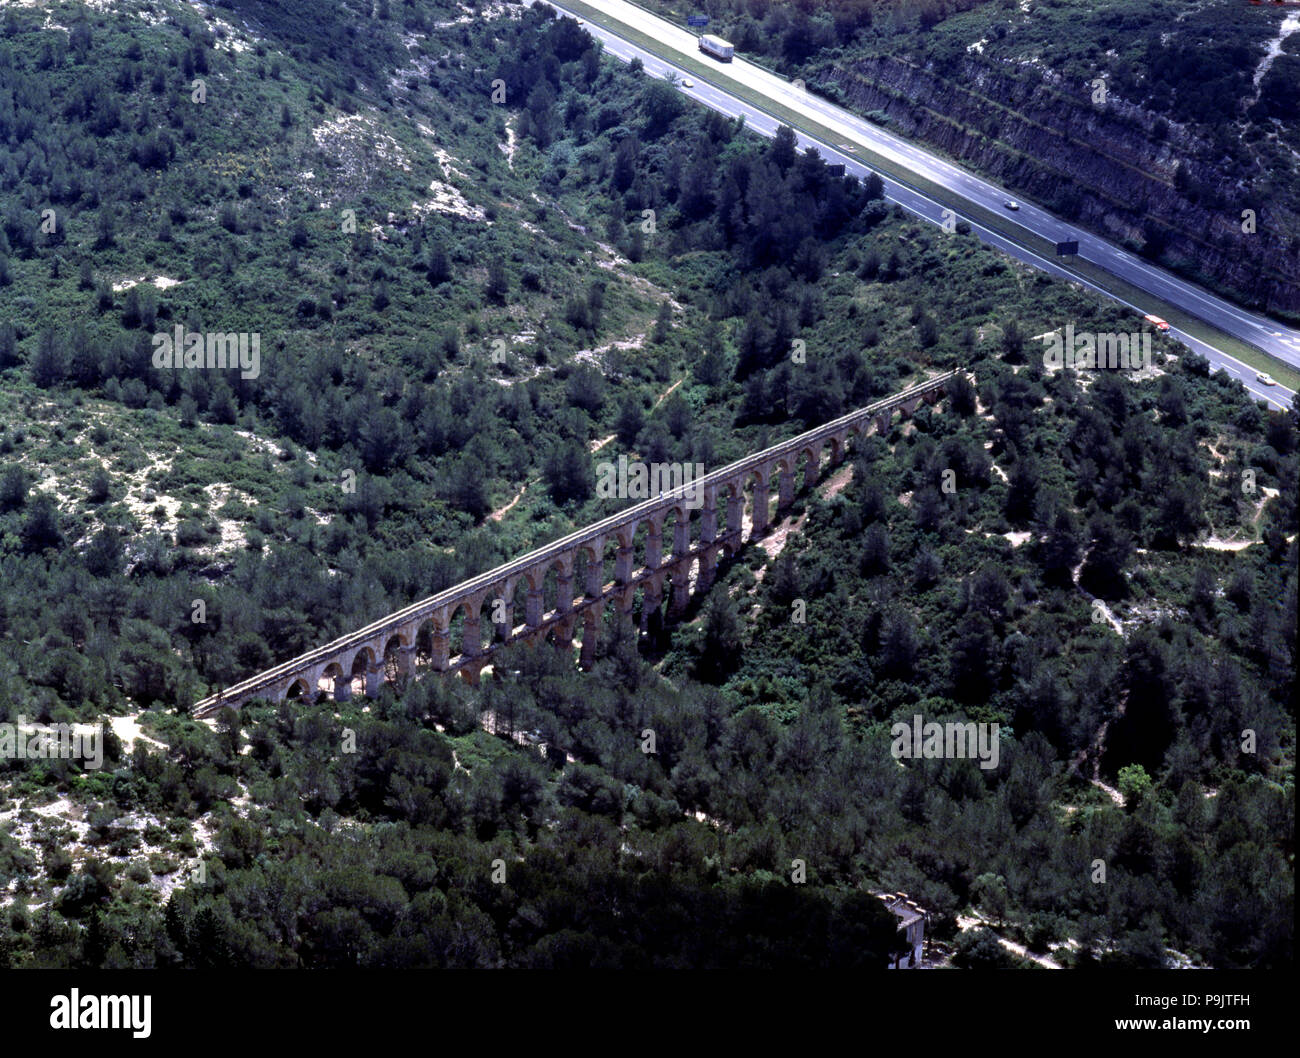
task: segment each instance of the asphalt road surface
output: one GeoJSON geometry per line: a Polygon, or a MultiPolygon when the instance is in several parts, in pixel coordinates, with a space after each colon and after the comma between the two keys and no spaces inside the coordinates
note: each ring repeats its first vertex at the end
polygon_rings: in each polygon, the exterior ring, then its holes
{"type": "MultiPolygon", "coordinates": [[[[953,208],[981,240],[1022,261],[1054,275],[1083,284],[1143,315],[1152,309],[1125,300],[1062,268],[1054,258],[1044,257],[960,215],[961,199],[1007,215],[1009,220],[1052,242],[1078,240],[1081,258],[1300,369],[1300,332],[1224,300],[1143,260],[1100,237],[1068,223],[1004,190],[741,58],[718,64],[718,84],[618,36],[618,22],[652,36],[670,58],[674,52],[714,63],[698,50],[697,35],[623,0],[583,0],[608,16],[610,28],[585,21],[585,29],[603,43],[606,52],[624,61],[640,58],[649,76],[694,80],[694,88],[679,88],[686,95],[733,118],[744,116],[748,127],[772,137],[782,121],[731,94],[724,86],[727,77],[832,130],[842,138],[831,144],[795,131],[801,148],[813,146],[830,162],[845,164],[846,171],[864,178],[872,170],[845,147],[864,146],[953,193],[954,201],[941,203],[883,176],[886,196],[918,216],[941,225],[944,211],[953,208]],[[1005,210],[1008,198],[1020,202],[1018,211],[1005,210]]],[[[1257,370],[1208,343],[1172,327],[1168,332],[1243,383],[1252,395],[1278,408],[1289,407],[1293,393],[1279,385],[1267,386],[1257,380],[1257,370]]],[[[548,0],[558,10],[582,18],[562,3],[548,0]]]]}

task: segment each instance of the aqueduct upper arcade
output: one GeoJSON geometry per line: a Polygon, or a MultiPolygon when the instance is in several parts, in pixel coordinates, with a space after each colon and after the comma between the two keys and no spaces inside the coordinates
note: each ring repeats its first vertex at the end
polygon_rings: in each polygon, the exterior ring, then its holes
{"type": "Polygon", "coordinates": [[[581,624],[581,664],[593,662],[606,603],[612,601],[622,613],[633,613],[639,592],[643,627],[660,612],[667,594],[669,617],[686,610],[692,591],[705,592],[713,582],[719,560],[740,550],[748,519],[751,539],[765,534],[769,523],[774,482],[778,511],[792,504],[799,484],[812,486],[823,466],[841,463],[851,438],[888,430],[895,412],[909,417],[921,404],[940,401],[956,372],[948,372],[721,468],[684,487],[665,492],[401,610],[195,703],[194,715],[201,717],[257,697],[273,700],[324,695],[343,701],[357,690],[372,696],[391,673],[411,673],[417,654],[433,672],[460,671],[473,680],[494,652],[506,643],[554,636],[558,645],[569,646],[581,624]],[[746,489],[752,494],[746,520],[746,489]],[[690,507],[700,506],[693,521],[690,507]]]}

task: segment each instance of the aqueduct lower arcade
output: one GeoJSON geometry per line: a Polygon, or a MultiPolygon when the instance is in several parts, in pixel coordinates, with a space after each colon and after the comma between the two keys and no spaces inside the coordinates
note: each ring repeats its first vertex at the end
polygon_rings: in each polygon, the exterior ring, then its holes
{"type": "Polygon", "coordinates": [[[626,615],[640,609],[642,630],[658,621],[666,597],[669,618],[686,611],[693,592],[708,591],[720,561],[738,551],[745,540],[764,535],[770,520],[773,484],[778,512],[792,503],[799,485],[812,486],[823,468],[842,462],[852,437],[888,431],[895,412],[905,417],[943,397],[955,372],[948,372],[705,475],[702,481],[654,497],[235,685],[195,704],[194,715],[202,717],[253,698],[350,698],[355,692],[375,696],[384,681],[414,671],[417,656],[433,672],[462,672],[472,681],[503,644],[552,638],[560,646],[569,648],[580,625],[582,665],[593,663],[607,602],[626,615]]]}

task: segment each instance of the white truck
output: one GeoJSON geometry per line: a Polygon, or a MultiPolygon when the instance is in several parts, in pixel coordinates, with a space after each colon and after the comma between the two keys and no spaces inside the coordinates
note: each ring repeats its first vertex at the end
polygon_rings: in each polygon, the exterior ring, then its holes
{"type": "Polygon", "coordinates": [[[730,42],[709,34],[703,34],[698,39],[698,46],[700,50],[722,61],[727,62],[732,61],[734,54],[734,47],[730,42]]]}

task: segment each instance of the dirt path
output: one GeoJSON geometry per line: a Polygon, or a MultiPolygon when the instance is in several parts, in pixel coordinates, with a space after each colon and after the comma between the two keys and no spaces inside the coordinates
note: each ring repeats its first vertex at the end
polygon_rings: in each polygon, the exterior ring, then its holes
{"type": "Polygon", "coordinates": [[[1079,582],[1080,573],[1087,560],[1086,554],[1078,565],[1072,571],[1072,579],[1076,588],[1089,602],[1092,607],[1099,606],[1106,621],[1116,633],[1123,637],[1124,633],[1123,627],[1106,602],[1093,595],[1083,588],[1079,582]]]}
{"type": "Polygon", "coordinates": [[[1090,781],[1092,785],[1104,791],[1118,807],[1123,807],[1125,803],[1123,795],[1115,788],[1107,785],[1098,778],[1092,778],[1090,781]]]}
{"type": "Polygon", "coordinates": [[[983,927],[989,929],[997,938],[1001,946],[1020,957],[1034,962],[1046,969],[1060,970],[1064,968],[1049,957],[1030,952],[1025,946],[1004,937],[989,922],[976,912],[972,916],[958,915],[957,920],[960,929],[964,932],[969,929],[983,927]]]}
{"type": "Polygon", "coordinates": [[[822,498],[828,500],[843,491],[852,479],[853,469],[852,464],[846,464],[836,470],[820,487],[819,492],[822,498]]]}
{"type": "Polygon", "coordinates": [[[150,745],[166,750],[166,744],[144,733],[139,721],[140,713],[133,715],[111,717],[108,721],[113,732],[123,744],[125,751],[130,753],[138,740],[150,745]]]}
{"type": "Polygon", "coordinates": [[[523,485],[515,496],[504,506],[489,514],[488,519],[499,523],[505,515],[521,500],[529,486],[536,483],[539,479],[535,478],[523,485]]]}
{"type": "Polygon", "coordinates": [[[1091,755],[1092,760],[1091,775],[1088,780],[1091,784],[1104,791],[1117,806],[1123,807],[1125,803],[1123,795],[1116,789],[1100,781],[1100,761],[1103,754],[1106,736],[1111,722],[1125,714],[1127,703],[1127,692],[1123,692],[1114,715],[1101,723],[1091,745],[1079,751],[1071,761],[1069,767],[1070,773],[1081,774],[1080,770],[1091,755]]]}
{"type": "Polygon", "coordinates": [[[683,378],[675,382],[659,396],[651,411],[657,410],[667,397],[680,386],[685,379],[685,375],[683,378]]]}
{"type": "MultiPolygon", "coordinates": [[[[794,518],[786,517],[774,525],[765,536],[754,542],[767,554],[769,561],[777,558],[784,549],[790,535],[800,529],[806,519],[806,512],[794,518]]],[[[768,567],[765,565],[755,572],[755,580],[761,582],[768,567]]]]}
{"type": "Polygon", "coordinates": [[[517,148],[516,135],[511,120],[506,121],[506,144],[498,144],[499,149],[505,154],[509,170],[513,170],[514,157],[517,148]]]}

